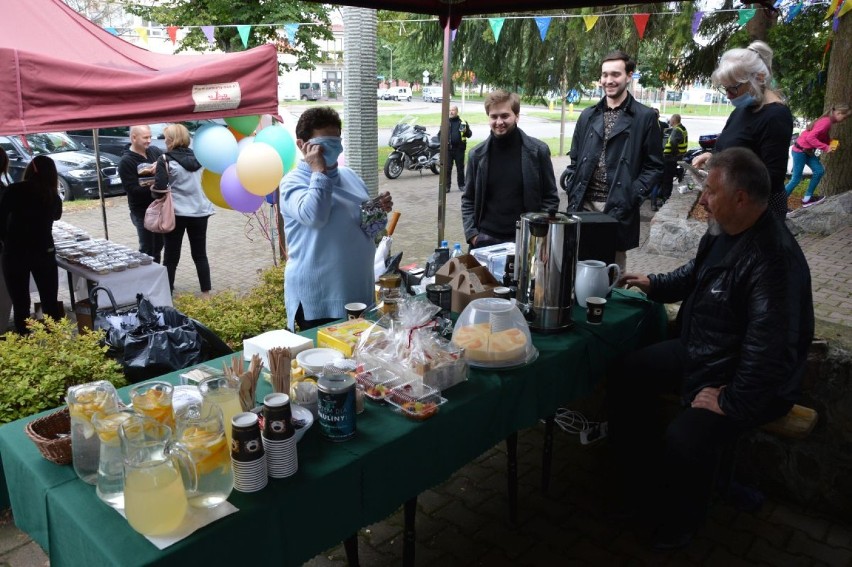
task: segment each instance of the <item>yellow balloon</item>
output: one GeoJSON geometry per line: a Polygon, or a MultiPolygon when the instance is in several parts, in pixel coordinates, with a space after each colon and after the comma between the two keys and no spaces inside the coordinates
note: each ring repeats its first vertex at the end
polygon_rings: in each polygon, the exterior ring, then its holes
{"type": "Polygon", "coordinates": [[[222,196],[220,186],[221,175],[203,168],[201,180],[201,184],[205,194],[210,201],[215,205],[222,208],[227,209],[231,208],[227,203],[222,196]]]}
{"type": "Polygon", "coordinates": [[[245,190],[255,195],[264,196],[275,190],[278,186],[283,175],[284,169],[281,157],[273,147],[265,143],[256,141],[243,149],[238,156],[236,164],[237,177],[245,190]]]}

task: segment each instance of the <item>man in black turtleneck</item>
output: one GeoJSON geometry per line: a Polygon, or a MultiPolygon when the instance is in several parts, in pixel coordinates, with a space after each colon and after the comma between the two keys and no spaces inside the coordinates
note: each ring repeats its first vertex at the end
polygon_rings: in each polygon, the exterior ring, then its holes
{"type": "Polygon", "coordinates": [[[488,94],[485,100],[485,108],[492,134],[470,152],[465,185],[461,199],[462,218],[465,238],[472,249],[515,240],[515,223],[523,213],[558,209],[559,201],[549,147],[544,143],[527,135],[517,127],[520,107],[518,94],[497,90],[488,94]]]}

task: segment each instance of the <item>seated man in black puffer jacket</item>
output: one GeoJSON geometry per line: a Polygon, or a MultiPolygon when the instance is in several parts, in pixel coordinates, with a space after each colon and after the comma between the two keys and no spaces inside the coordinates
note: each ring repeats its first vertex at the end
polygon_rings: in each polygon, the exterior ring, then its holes
{"type": "Polygon", "coordinates": [[[683,301],[678,318],[679,337],[641,349],[628,356],[608,384],[610,434],[626,512],[659,485],[663,496],[640,509],[662,513],[653,545],[660,550],[685,546],[704,520],[720,451],[744,431],[784,416],[797,400],[814,329],[814,321],[809,268],[799,245],[783,223],[766,210],[771,185],[766,168],[754,153],[744,148],[731,148],[713,156],[699,202],[709,213],[708,230],[700,242],[696,258],[669,274],[625,274],[620,283],[640,287],[651,300],[668,303],[683,301]],[[660,393],[678,391],[684,407],[663,433],[662,424],[657,418],[660,393]]]}

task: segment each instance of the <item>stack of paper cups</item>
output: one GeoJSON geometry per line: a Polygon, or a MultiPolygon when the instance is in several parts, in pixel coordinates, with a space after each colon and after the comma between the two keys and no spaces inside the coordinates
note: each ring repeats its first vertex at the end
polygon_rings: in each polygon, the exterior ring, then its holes
{"type": "Polygon", "coordinates": [[[263,446],[266,453],[268,473],[271,478],[283,478],[288,477],[296,473],[298,469],[297,444],[294,427],[292,421],[292,411],[288,395],[281,393],[271,393],[264,398],[263,413],[264,420],[262,434],[263,446]]]}
{"type": "Polygon", "coordinates": [[[257,415],[251,412],[244,412],[236,415],[232,418],[232,434],[231,455],[234,479],[234,488],[241,492],[255,492],[264,488],[268,484],[267,461],[257,415]]]}

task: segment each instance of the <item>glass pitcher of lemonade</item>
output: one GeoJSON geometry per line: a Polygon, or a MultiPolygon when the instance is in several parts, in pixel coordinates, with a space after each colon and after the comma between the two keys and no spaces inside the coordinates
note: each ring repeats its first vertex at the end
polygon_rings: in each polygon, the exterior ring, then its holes
{"type": "Polygon", "coordinates": [[[135,415],[131,408],[117,408],[109,411],[95,413],[92,417],[92,424],[100,441],[100,453],[97,476],[96,493],[99,498],[109,505],[118,508],[124,508],[124,466],[118,430],[120,425],[127,419],[135,415]]]}
{"type": "Polygon", "coordinates": [[[190,506],[202,508],[216,507],[227,499],[233,487],[233,475],[231,463],[230,446],[226,438],[222,412],[218,405],[193,403],[180,410],[176,416],[177,428],[177,438],[180,445],[189,452],[194,463],[197,477],[197,490],[188,492],[187,497],[190,506]]]}
{"type": "Polygon", "coordinates": [[[117,393],[113,385],[106,381],[99,381],[69,387],[66,400],[69,409],[71,425],[72,455],[74,469],[80,479],[90,484],[96,484],[100,450],[100,441],[92,423],[92,417],[95,413],[113,411],[118,407],[118,398],[117,393]]]}
{"type": "Polygon", "coordinates": [[[216,405],[221,409],[225,426],[225,432],[229,448],[230,448],[232,437],[232,428],[231,426],[232,418],[243,411],[239,398],[239,384],[238,379],[222,376],[213,376],[206,379],[199,383],[199,389],[201,393],[204,405],[216,405]]]}
{"type": "Polygon", "coordinates": [[[124,498],[126,518],[133,529],[147,537],[167,534],[175,530],[184,519],[188,506],[181,470],[185,471],[190,489],[198,489],[194,463],[187,452],[172,442],[172,430],[167,426],[147,417],[134,415],[118,426],[124,464],[124,498]]]}
{"type": "Polygon", "coordinates": [[[173,403],[173,385],[164,381],[152,381],[138,384],[130,390],[130,398],[134,409],[140,414],[155,420],[164,425],[169,426],[174,432],[175,426],[173,403]]]}

